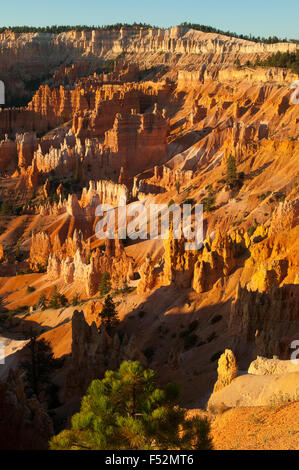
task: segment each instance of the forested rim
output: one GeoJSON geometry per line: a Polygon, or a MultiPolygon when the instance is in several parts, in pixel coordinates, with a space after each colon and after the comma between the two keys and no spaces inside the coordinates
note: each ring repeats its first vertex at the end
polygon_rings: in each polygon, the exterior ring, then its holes
{"type": "MultiPolygon", "coordinates": [[[[70,31],[91,31],[97,29],[119,31],[122,27],[129,28],[149,28],[158,29],[159,27],[144,23],[135,23],[130,24],[126,23],[119,23],[108,25],[55,25],[43,27],[23,26],[4,26],[0,28],[0,34],[8,30],[18,33],[48,33],[57,34],[70,31]]],[[[299,43],[299,39],[288,39],[286,38],[282,39],[275,36],[270,36],[267,38],[258,36],[258,37],[250,35],[238,34],[234,32],[226,31],[210,26],[184,22],[179,26],[182,26],[209,33],[214,33],[251,41],[270,44],[281,42],[292,42],[299,43]]]]}
{"type": "Polygon", "coordinates": [[[272,54],[264,60],[260,60],[259,55],[256,59],[254,63],[248,61],[241,65],[240,60],[237,58],[234,64],[238,67],[246,66],[251,67],[255,67],[259,66],[266,67],[275,67],[289,69],[291,72],[299,74],[299,49],[298,51],[293,53],[287,52],[283,53],[279,51],[272,54]]]}

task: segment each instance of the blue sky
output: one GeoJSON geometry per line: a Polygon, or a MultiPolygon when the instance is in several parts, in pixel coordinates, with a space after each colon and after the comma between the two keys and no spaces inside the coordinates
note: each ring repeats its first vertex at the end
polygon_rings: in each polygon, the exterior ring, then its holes
{"type": "Polygon", "coordinates": [[[0,26],[20,25],[42,26],[56,24],[89,24],[110,24],[118,22],[144,22],[163,27],[179,24],[184,21],[210,25],[222,29],[245,34],[250,34],[263,36],[276,35],[280,37],[299,38],[299,0],[251,0],[247,1],[241,0],[122,0],[53,0],[49,1],[41,0],[1,0],[0,21],[0,26]]]}

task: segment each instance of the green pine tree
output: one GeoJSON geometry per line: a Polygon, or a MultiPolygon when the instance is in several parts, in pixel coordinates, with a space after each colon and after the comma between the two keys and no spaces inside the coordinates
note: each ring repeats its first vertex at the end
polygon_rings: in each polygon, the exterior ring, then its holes
{"type": "Polygon", "coordinates": [[[72,302],[72,306],[77,306],[79,303],[79,295],[77,294],[73,297],[72,302]]]}
{"type": "Polygon", "coordinates": [[[182,409],[177,403],[179,388],[177,384],[169,384],[163,389],[157,388],[155,372],[149,369],[144,370],[140,363],[127,361],[121,364],[119,371],[107,371],[103,380],[96,380],[92,382],[82,402],[80,412],[73,416],[71,429],[62,431],[59,435],[50,440],[50,450],[127,450],[208,449],[212,448],[209,433],[209,424],[207,420],[195,417],[190,420],[186,419],[186,410],[182,409]]]}
{"type": "Polygon", "coordinates": [[[180,187],[180,182],[177,181],[175,184],[175,186],[178,196],[180,193],[180,189],[181,185],[180,187]]]}
{"type": "Polygon", "coordinates": [[[106,271],[105,271],[101,279],[100,286],[100,295],[103,296],[107,294],[111,291],[110,274],[106,271]]]}
{"type": "Polygon", "coordinates": [[[66,306],[68,302],[68,300],[65,296],[65,295],[59,293],[56,285],[54,288],[54,290],[52,296],[49,303],[49,307],[55,309],[66,306]]]}
{"type": "Polygon", "coordinates": [[[230,185],[231,188],[235,187],[237,183],[237,170],[235,157],[231,154],[230,154],[227,161],[226,172],[226,181],[228,185],[230,185]]]}
{"type": "Polygon", "coordinates": [[[119,323],[119,319],[116,310],[115,305],[111,296],[112,295],[108,295],[105,299],[105,300],[102,312],[100,313],[100,317],[102,321],[102,323],[105,327],[107,331],[110,336],[113,331],[113,329],[117,327],[119,323]]]}
{"type": "Polygon", "coordinates": [[[41,295],[38,302],[37,302],[36,306],[38,309],[45,310],[47,306],[47,300],[45,294],[41,294],[41,295]]]}
{"type": "Polygon", "coordinates": [[[206,198],[205,198],[203,202],[204,202],[204,211],[208,212],[212,212],[215,208],[214,206],[215,202],[215,198],[212,191],[212,187],[210,185],[208,189],[208,194],[206,198]]]}

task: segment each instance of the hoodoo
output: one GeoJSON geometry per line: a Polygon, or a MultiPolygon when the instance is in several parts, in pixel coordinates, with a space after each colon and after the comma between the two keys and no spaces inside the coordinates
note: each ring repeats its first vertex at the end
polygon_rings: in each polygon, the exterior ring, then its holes
{"type": "MultiPolygon", "coordinates": [[[[32,28],[28,27],[0,28],[0,80],[5,83],[6,103],[0,108],[0,449],[114,450],[105,464],[138,466],[141,462],[134,450],[171,451],[177,464],[176,451],[204,449],[298,449],[299,276],[299,106],[293,98],[299,82],[299,41],[248,37],[190,23],[167,28],[136,25],[32,28]],[[133,454],[125,458],[116,452],[129,449],[133,454]]],[[[86,0],[85,11],[99,11],[97,2],[86,0]]],[[[175,11],[175,0],[165,2],[175,11]]]]}

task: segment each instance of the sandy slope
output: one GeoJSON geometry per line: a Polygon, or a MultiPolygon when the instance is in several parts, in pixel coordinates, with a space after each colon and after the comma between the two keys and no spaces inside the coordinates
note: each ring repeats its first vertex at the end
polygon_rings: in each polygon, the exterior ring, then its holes
{"type": "Polygon", "coordinates": [[[225,411],[222,415],[218,415],[212,424],[211,431],[215,450],[299,450],[299,425],[298,421],[299,411],[299,402],[294,403],[280,404],[275,406],[263,407],[254,407],[236,408],[225,411]]]}

